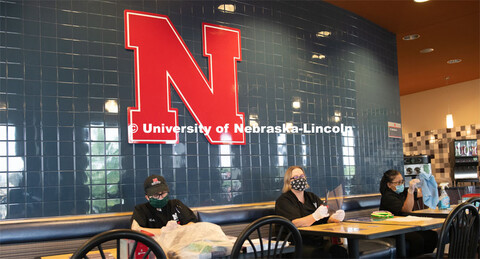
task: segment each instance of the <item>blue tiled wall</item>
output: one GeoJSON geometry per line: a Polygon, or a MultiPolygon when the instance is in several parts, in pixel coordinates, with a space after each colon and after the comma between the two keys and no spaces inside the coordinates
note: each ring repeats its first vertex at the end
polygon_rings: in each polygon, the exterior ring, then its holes
{"type": "MultiPolygon", "coordinates": [[[[387,136],[387,121],[400,122],[400,113],[395,38],[393,34],[359,17],[323,2],[281,1],[228,1],[237,7],[234,13],[223,13],[216,8],[223,2],[195,1],[28,1],[0,0],[0,218],[16,218],[131,211],[136,203],[144,202],[142,181],[150,174],[161,173],[168,179],[173,196],[192,206],[272,201],[280,194],[285,169],[291,164],[305,166],[311,189],[321,196],[341,183],[345,194],[360,194],[377,192],[381,173],[390,168],[402,169],[402,142],[387,136]],[[238,63],[239,111],[245,113],[246,124],[271,125],[314,123],[318,125],[344,125],[353,127],[353,134],[285,134],[249,133],[246,145],[224,146],[210,145],[202,134],[181,134],[178,145],[141,144],[134,145],[127,142],[127,107],[134,107],[133,52],[124,48],[123,9],[130,9],[168,15],[205,73],[208,61],[202,55],[201,23],[207,22],[241,29],[242,61],[238,63]],[[118,111],[105,109],[105,102],[118,103],[118,111]],[[328,37],[316,36],[321,31],[332,32],[328,37]],[[300,108],[292,108],[293,101],[300,101],[300,108]]],[[[174,91],[171,104],[178,109],[181,124],[193,125],[194,121],[174,91]]]]}

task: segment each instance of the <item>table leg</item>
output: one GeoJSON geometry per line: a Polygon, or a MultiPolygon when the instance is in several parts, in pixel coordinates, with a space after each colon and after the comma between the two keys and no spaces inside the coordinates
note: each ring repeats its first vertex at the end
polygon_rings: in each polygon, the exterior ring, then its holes
{"type": "Polygon", "coordinates": [[[406,247],[405,234],[401,234],[396,236],[396,243],[397,257],[400,258],[406,258],[406,247]]]}
{"type": "Polygon", "coordinates": [[[349,257],[352,258],[359,258],[359,240],[357,239],[352,238],[348,238],[348,249],[349,257]]]}

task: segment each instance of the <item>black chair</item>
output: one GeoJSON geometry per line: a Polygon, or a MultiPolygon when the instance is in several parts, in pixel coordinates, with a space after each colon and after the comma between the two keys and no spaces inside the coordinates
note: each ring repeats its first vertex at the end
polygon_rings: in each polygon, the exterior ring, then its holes
{"type": "MultiPolygon", "coordinates": [[[[477,209],[478,211],[480,208],[480,197],[471,197],[473,198],[469,198],[466,202],[467,203],[469,203],[475,206],[477,209]]],[[[480,255],[480,234],[479,236],[479,241],[477,247],[477,251],[480,255]]]]}
{"type": "MultiPolygon", "coordinates": [[[[287,249],[293,248],[295,251],[291,251],[293,258],[300,258],[302,253],[302,238],[299,231],[291,221],[281,216],[272,215],[263,217],[249,224],[241,233],[238,237],[232,249],[231,258],[237,259],[241,254],[245,254],[247,249],[244,249],[244,243],[248,240],[246,246],[250,245],[253,251],[253,257],[258,258],[270,258],[280,257],[287,253],[285,245],[290,241],[290,245],[287,249]],[[256,248],[252,240],[253,238],[258,238],[260,242],[260,246],[256,248]],[[268,234],[264,233],[268,230],[268,234]]],[[[252,257],[249,253],[248,257],[252,257]]]]}
{"type": "Polygon", "coordinates": [[[466,202],[467,203],[473,204],[478,210],[480,207],[480,197],[471,197],[473,198],[469,198],[466,202]]]}
{"type": "Polygon", "coordinates": [[[111,241],[116,240],[117,253],[116,258],[120,258],[120,240],[125,239],[130,240],[134,240],[133,248],[130,253],[128,258],[131,259],[135,258],[135,251],[139,242],[147,246],[148,248],[143,258],[148,258],[149,254],[153,252],[154,255],[158,258],[166,258],[165,254],[159,244],[155,240],[148,236],[142,233],[128,229],[116,229],[101,233],[93,237],[88,240],[73,254],[72,259],[88,258],[86,254],[97,247],[102,259],[106,259],[102,244],[105,245],[105,243],[111,241]]]}
{"type": "Polygon", "coordinates": [[[444,223],[441,229],[440,235],[437,246],[436,258],[443,258],[446,243],[449,243],[448,258],[476,258],[477,249],[480,229],[480,218],[478,210],[472,203],[464,202],[451,211],[444,223]]]}

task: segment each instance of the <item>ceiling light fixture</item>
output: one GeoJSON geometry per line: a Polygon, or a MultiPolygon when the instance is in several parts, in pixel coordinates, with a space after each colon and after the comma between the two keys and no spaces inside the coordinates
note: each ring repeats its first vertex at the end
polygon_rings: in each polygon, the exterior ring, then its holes
{"type": "Polygon", "coordinates": [[[447,114],[446,117],[446,122],[447,128],[451,129],[452,128],[454,127],[453,115],[451,114],[447,114]]]}
{"type": "Polygon", "coordinates": [[[414,2],[419,3],[421,3],[429,1],[430,0],[414,0],[414,2]]]}
{"type": "Polygon", "coordinates": [[[218,6],[218,10],[225,13],[234,13],[236,8],[234,4],[222,4],[218,6]]]}
{"type": "Polygon", "coordinates": [[[426,48],[419,51],[419,52],[423,54],[432,52],[435,50],[432,48],[426,48]]]}
{"type": "Polygon", "coordinates": [[[329,31],[321,31],[317,33],[316,36],[319,37],[327,37],[331,35],[331,32],[329,31]]]}
{"type": "Polygon", "coordinates": [[[257,121],[255,120],[250,120],[249,122],[249,126],[252,127],[258,127],[259,125],[257,121]]]}
{"type": "Polygon", "coordinates": [[[321,54],[313,54],[312,57],[312,59],[324,59],[327,57],[325,55],[321,54]]]}
{"type": "Polygon", "coordinates": [[[421,36],[418,34],[410,34],[412,35],[407,35],[402,38],[404,40],[414,40],[419,38],[421,36]]]}
{"type": "Polygon", "coordinates": [[[335,122],[339,122],[341,119],[341,112],[339,111],[335,111],[334,114],[334,120],[335,122]]]}
{"type": "Polygon", "coordinates": [[[452,60],[448,60],[447,63],[450,64],[456,64],[462,62],[462,59],[450,59],[452,60]]]}
{"type": "Polygon", "coordinates": [[[300,109],[301,105],[300,101],[298,100],[296,100],[292,102],[292,108],[296,109],[300,109]]]}
{"type": "Polygon", "coordinates": [[[110,113],[118,113],[118,104],[116,100],[107,100],[105,103],[105,110],[110,113]]]}

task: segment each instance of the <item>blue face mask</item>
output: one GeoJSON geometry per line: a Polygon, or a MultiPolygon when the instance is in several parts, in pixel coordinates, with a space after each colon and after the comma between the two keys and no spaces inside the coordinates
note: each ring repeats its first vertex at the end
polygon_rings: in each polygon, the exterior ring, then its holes
{"type": "Polygon", "coordinates": [[[398,194],[402,193],[404,190],[404,185],[399,185],[395,186],[396,188],[395,192],[398,194]]]}

